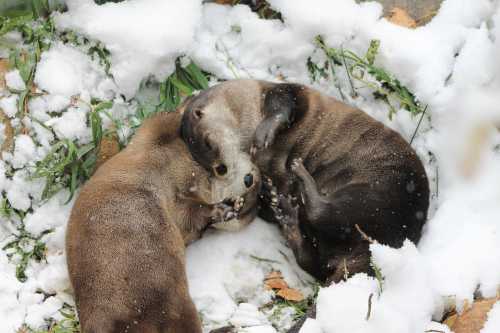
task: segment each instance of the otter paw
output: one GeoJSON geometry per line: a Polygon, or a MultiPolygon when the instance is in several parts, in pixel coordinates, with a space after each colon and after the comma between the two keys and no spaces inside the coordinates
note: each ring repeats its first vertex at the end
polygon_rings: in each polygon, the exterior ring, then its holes
{"type": "Polygon", "coordinates": [[[262,200],[266,202],[273,209],[278,206],[278,194],[277,189],[273,184],[272,180],[268,177],[264,177],[262,183],[261,193],[260,195],[262,200]]]}
{"type": "Polygon", "coordinates": [[[278,197],[279,203],[279,209],[281,213],[280,219],[277,217],[278,220],[281,226],[291,226],[298,225],[299,221],[299,207],[296,203],[296,199],[291,196],[285,196],[280,194],[278,197]]]}
{"type": "Polygon", "coordinates": [[[238,212],[243,208],[245,201],[244,197],[238,197],[234,202],[234,203],[233,207],[236,212],[238,212]]]}
{"type": "Polygon", "coordinates": [[[252,145],[250,149],[250,154],[251,156],[255,156],[257,152],[258,149],[257,148],[255,145],[252,145]]]}
{"type": "Polygon", "coordinates": [[[306,170],[304,165],[303,163],[303,159],[301,158],[295,158],[294,160],[293,158],[291,165],[290,163],[290,167],[291,171],[295,173],[295,174],[300,173],[306,170]]]}
{"type": "Polygon", "coordinates": [[[254,140],[253,145],[251,149],[251,154],[253,150],[253,156],[259,150],[266,149],[274,143],[275,139],[275,134],[277,129],[276,127],[277,125],[270,120],[265,120],[259,124],[255,132],[254,140]]]}

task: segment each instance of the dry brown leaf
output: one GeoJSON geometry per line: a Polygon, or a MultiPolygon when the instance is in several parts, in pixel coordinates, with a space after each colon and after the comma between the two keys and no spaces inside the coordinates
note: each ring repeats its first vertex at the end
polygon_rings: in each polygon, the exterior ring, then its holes
{"type": "Polygon", "coordinates": [[[7,59],[0,59],[0,90],[4,89],[6,87],[5,76],[6,73],[9,69],[9,63],[7,59]]]}
{"type": "Polygon", "coordinates": [[[450,329],[452,328],[456,321],[458,317],[458,314],[456,313],[454,313],[450,315],[443,321],[443,324],[447,325],[450,329]]]}
{"type": "Polygon", "coordinates": [[[105,137],[101,140],[99,152],[97,158],[96,165],[96,169],[103,164],[112,157],[117,154],[120,150],[118,139],[115,135],[111,137],[105,137]]]}
{"type": "Polygon", "coordinates": [[[288,283],[287,285],[286,281],[281,278],[277,278],[273,279],[270,279],[265,281],[265,285],[266,289],[279,289],[279,290],[288,288],[288,283]]]}
{"type": "Polygon", "coordinates": [[[288,284],[286,282],[283,278],[281,273],[278,271],[271,271],[266,277],[264,282],[265,286],[265,288],[269,290],[276,289],[284,289],[288,288],[288,284]]]}
{"type": "MultiPolygon", "coordinates": [[[[4,114],[2,110],[0,110],[0,122],[5,125],[4,133],[5,137],[4,141],[0,148],[1,152],[10,150],[13,144],[14,130],[12,126],[9,118],[4,114]]],[[[6,87],[5,79],[5,75],[9,68],[9,64],[7,59],[0,59],[0,91],[6,87]]]]}
{"type": "Polygon", "coordinates": [[[215,3],[223,5],[233,5],[233,0],[215,0],[215,3]]]}
{"type": "Polygon", "coordinates": [[[487,319],[488,312],[489,312],[497,300],[496,298],[487,299],[481,300],[475,302],[464,311],[461,314],[455,315],[457,317],[453,320],[448,318],[444,323],[447,324],[454,333],[479,333],[483,327],[487,319]]]}
{"type": "Polygon", "coordinates": [[[2,152],[6,151],[10,151],[13,145],[14,137],[14,129],[11,124],[10,120],[0,109],[0,122],[4,124],[5,125],[4,132],[4,140],[0,148],[1,153],[2,152]]]}
{"type": "Polygon", "coordinates": [[[278,291],[276,295],[286,300],[295,302],[299,302],[305,299],[302,293],[298,290],[291,288],[286,288],[278,291]]]}
{"type": "Polygon", "coordinates": [[[413,29],[417,27],[417,23],[416,22],[404,9],[398,7],[394,7],[390,12],[389,16],[387,17],[388,21],[389,21],[397,25],[413,29]]]}

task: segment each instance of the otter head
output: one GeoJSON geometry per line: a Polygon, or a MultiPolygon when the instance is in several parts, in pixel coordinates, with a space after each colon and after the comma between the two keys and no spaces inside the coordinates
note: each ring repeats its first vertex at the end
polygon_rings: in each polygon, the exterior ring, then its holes
{"type": "Polygon", "coordinates": [[[212,182],[212,198],[216,201],[228,201],[235,202],[241,206],[239,210],[238,218],[227,222],[217,223],[214,227],[233,230],[238,229],[251,222],[256,213],[261,181],[260,171],[251,160],[251,156],[242,150],[238,122],[226,101],[221,94],[214,93],[214,88],[206,90],[186,101],[180,109],[183,114],[181,129],[181,135],[188,147],[194,159],[209,172],[215,178],[212,182]]]}

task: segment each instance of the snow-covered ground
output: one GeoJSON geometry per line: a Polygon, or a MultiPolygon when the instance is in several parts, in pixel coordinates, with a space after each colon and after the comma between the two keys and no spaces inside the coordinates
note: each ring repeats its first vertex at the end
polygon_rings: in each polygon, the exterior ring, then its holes
{"type": "MultiPolygon", "coordinates": [[[[42,53],[33,82],[47,94],[29,98],[29,115],[20,119],[16,109],[21,98],[16,92],[25,88],[17,69],[6,74],[7,88],[0,92],[0,106],[18,133],[12,153],[4,152],[0,167],[0,190],[10,205],[20,211],[33,210],[24,217],[25,230],[35,237],[50,229],[54,231],[39,238],[47,246],[46,261],[28,261],[25,283],[16,279],[16,266],[21,258],[7,258],[11,250],[0,251],[0,332],[12,333],[24,324],[34,329],[43,328],[49,318],[62,319],[60,310],[64,303],[73,304],[65,265],[64,234],[72,202],[65,204],[68,194],[64,189],[47,201],[41,200],[44,180],[29,177],[35,163],[44,157],[56,140],[69,139],[85,145],[92,137],[86,119],[92,98],[113,101],[111,117],[124,121],[134,114],[138,105],[126,101],[136,95],[142,81],[152,75],[161,81],[173,71],[175,58],[185,54],[203,69],[224,80],[245,77],[306,83],[339,98],[338,88],[328,78],[312,83],[306,67],[307,59],[322,60],[313,43],[315,36],[322,35],[328,45],[364,54],[373,38],[382,41],[376,63],[393,74],[414,93],[427,108],[426,115],[412,144],[425,164],[433,194],[429,219],[418,247],[408,241],[400,250],[374,244],[371,249],[374,261],[384,276],[382,291],[377,279],[361,274],[319,291],[317,319],[308,321],[302,333],[396,332],[421,333],[429,330],[449,332],[447,327],[439,323],[445,310],[455,305],[460,309],[466,300],[471,303],[474,296],[495,297],[500,285],[500,15],[500,0],[445,0],[439,12],[428,25],[412,30],[395,25],[382,18],[382,6],[373,2],[356,3],[352,0],[312,0],[306,1],[268,0],[282,14],[284,21],[261,19],[246,6],[227,7],[194,0],[132,0],[98,6],[91,0],[67,0],[69,12],[53,14],[57,29],[71,29],[92,39],[101,41],[111,53],[111,79],[97,59],[92,60],[81,47],[54,41],[51,49],[42,53]],[[367,321],[368,298],[372,309],[367,321]]],[[[273,316],[273,310],[258,310],[273,297],[263,286],[264,276],[272,270],[281,270],[289,285],[310,293],[312,279],[299,269],[277,228],[260,219],[239,233],[212,232],[187,249],[187,269],[191,293],[207,330],[229,322],[242,327],[242,332],[276,332],[272,325],[283,331],[291,324],[292,309],[273,316]]],[[[340,70],[339,84],[350,102],[396,130],[410,141],[419,120],[401,109],[390,122],[386,104],[374,99],[369,90],[360,88],[358,98],[349,97],[350,83],[340,70]]],[[[18,217],[0,217],[0,248],[14,239],[18,217]]],[[[491,311],[482,333],[500,332],[500,305],[498,301],[491,311]]],[[[36,241],[22,243],[25,252],[31,251],[36,241]]],[[[20,44],[20,35],[10,34],[9,39],[20,44]]],[[[125,125],[121,139],[129,133],[125,125]]]]}

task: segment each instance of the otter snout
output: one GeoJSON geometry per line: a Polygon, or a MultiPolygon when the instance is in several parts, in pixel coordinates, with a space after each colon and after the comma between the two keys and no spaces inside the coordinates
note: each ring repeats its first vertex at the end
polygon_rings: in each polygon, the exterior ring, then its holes
{"type": "Polygon", "coordinates": [[[253,184],[254,179],[253,174],[249,173],[250,174],[245,175],[244,179],[244,183],[247,188],[250,188],[253,184]]]}

